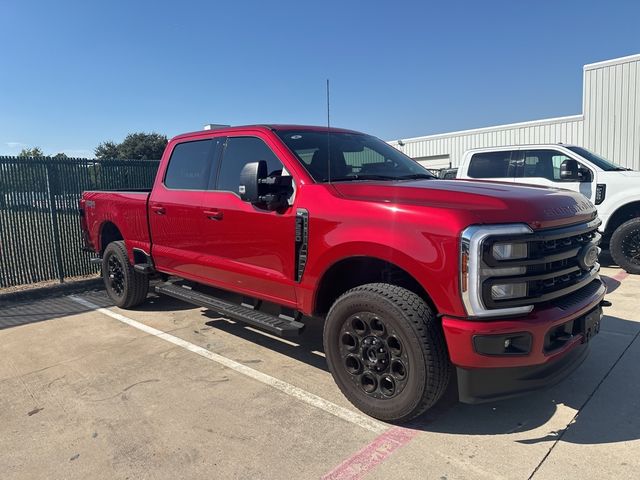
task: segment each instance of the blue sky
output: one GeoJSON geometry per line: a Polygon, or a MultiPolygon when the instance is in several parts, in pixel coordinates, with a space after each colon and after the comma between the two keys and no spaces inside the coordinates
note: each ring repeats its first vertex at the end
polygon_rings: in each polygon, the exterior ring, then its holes
{"type": "Polygon", "coordinates": [[[414,1],[272,1],[196,2],[132,1],[62,1],[0,0],[0,154],[15,154],[24,146],[40,146],[47,155],[63,151],[72,156],[91,156],[96,144],[106,140],[121,141],[129,131],[156,131],[170,136],[199,129],[205,123],[325,123],[325,78],[331,79],[332,123],[390,139],[581,113],[582,65],[640,52],[640,2],[634,1],[414,1]]]}

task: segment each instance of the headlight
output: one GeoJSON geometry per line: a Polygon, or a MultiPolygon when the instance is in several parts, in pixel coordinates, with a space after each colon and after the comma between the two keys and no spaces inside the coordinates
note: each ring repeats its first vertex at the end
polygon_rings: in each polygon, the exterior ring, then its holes
{"type": "MultiPolygon", "coordinates": [[[[491,237],[512,237],[516,235],[527,235],[533,233],[530,227],[524,224],[511,224],[508,225],[472,226],[462,231],[460,249],[460,286],[463,302],[468,315],[478,317],[500,316],[526,314],[533,309],[532,305],[503,308],[488,309],[484,303],[483,298],[482,286],[485,279],[498,277],[517,276],[526,273],[526,266],[498,267],[494,268],[484,263],[482,258],[484,241],[491,237]]],[[[498,241],[491,247],[491,254],[497,260],[514,260],[528,257],[528,244],[521,241],[498,241]]],[[[490,290],[491,299],[496,301],[527,297],[528,292],[526,282],[502,283],[494,282],[490,290]]]]}
{"type": "Polygon", "coordinates": [[[525,243],[495,243],[492,250],[493,256],[496,260],[512,260],[526,258],[528,255],[528,245],[525,243]]]}

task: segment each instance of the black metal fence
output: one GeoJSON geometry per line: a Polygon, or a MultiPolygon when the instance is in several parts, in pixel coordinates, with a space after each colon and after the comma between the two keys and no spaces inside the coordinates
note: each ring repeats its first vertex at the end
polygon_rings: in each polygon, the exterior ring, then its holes
{"type": "Polygon", "coordinates": [[[58,279],[61,283],[66,278],[97,273],[98,267],[89,263],[90,254],[81,251],[81,239],[78,208],[78,202],[83,190],[93,190],[151,188],[159,161],[135,160],[108,160],[0,157],[0,288],[58,279]]]}

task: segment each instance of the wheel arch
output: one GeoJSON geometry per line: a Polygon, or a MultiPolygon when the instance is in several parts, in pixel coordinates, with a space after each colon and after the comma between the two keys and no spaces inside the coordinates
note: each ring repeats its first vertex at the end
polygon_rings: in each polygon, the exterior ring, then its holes
{"type": "Polygon", "coordinates": [[[345,292],[358,286],[370,283],[385,283],[402,287],[415,293],[426,301],[435,313],[437,310],[431,296],[420,282],[407,270],[388,260],[373,256],[368,255],[346,257],[336,261],[326,269],[320,277],[316,286],[313,302],[313,314],[320,317],[324,317],[336,299],[345,292]]]}
{"type": "Polygon", "coordinates": [[[110,243],[115,241],[124,240],[124,236],[122,235],[121,231],[116,224],[111,221],[105,221],[101,226],[99,232],[99,251],[100,255],[103,255],[106,248],[110,243]]]}
{"type": "Polygon", "coordinates": [[[614,212],[609,218],[604,230],[605,238],[608,240],[616,229],[625,222],[633,218],[640,217],[640,200],[636,200],[625,204],[619,207],[614,212]]]}

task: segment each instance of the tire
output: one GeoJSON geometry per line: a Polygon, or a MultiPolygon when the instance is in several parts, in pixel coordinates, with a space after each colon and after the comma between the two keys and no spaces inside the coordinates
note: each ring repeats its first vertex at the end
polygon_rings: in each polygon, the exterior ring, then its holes
{"type": "Polygon", "coordinates": [[[142,303],[146,298],[149,286],[149,280],[147,275],[135,271],[128,258],[127,252],[123,241],[116,241],[109,244],[106,248],[104,252],[102,264],[102,274],[106,290],[109,297],[118,307],[128,309],[136,306],[142,303]]]}
{"type": "Polygon", "coordinates": [[[614,231],[609,244],[610,253],[615,262],[626,271],[631,274],[640,274],[640,218],[634,218],[622,224],[614,231]]]}
{"type": "Polygon", "coordinates": [[[325,352],[329,368],[337,385],[351,403],[366,414],[384,421],[405,422],[423,413],[437,402],[445,391],[451,375],[451,367],[442,330],[435,317],[434,313],[424,300],[414,293],[401,287],[380,283],[371,283],[351,289],[336,300],[329,312],[325,323],[323,339],[325,352]]]}

